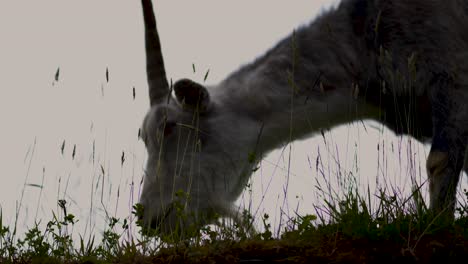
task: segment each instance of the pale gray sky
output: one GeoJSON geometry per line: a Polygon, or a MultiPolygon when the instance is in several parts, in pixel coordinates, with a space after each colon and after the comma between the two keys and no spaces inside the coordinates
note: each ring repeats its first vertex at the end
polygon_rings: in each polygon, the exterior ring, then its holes
{"type": "MultiPolygon", "coordinates": [[[[143,31],[140,1],[116,0],[1,0],[0,5],[0,118],[2,130],[0,136],[0,174],[4,183],[0,185],[0,200],[4,221],[14,223],[16,206],[25,192],[19,217],[19,226],[32,225],[35,219],[50,220],[51,210],[56,210],[56,200],[63,197],[71,204],[69,210],[82,220],[77,226],[77,231],[90,233],[89,222],[96,226],[94,230],[102,230],[105,212],[121,218],[129,216],[131,204],[138,199],[142,170],[146,156],[143,144],[137,141],[137,132],[148,106],[144,59],[143,31]],[[60,70],[59,82],[53,80],[58,66],[60,70]],[[125,152],[126,162],[121,166],[121,152],[125,152]],[[110,81],[106,82],[105,69],[109,68],[110,81]],[[136,87],[136,100],[132,99],[132,87],[136,87]],[[60,149],[65,139],[64,155],[60,149]],[[72,160],[74,144],[77,152],[72,160]],[[43,185],[42,191],[36,185],[43,185]]],[[[187,1],[159,0],[154,3],[168,76],[174,79],[187,77],[200,81],[209,68],[208,83],[217,83],[234,70],[257,57],[298,26],[310,22],[317,13],[334,2],[330,0],[288,1],[230,1],[208,0],[187,1]],[[192,63],[196,65],[197,73],[192,72],[192,63]]],[[[319,151],[325,164],[325,178],[336,186],[335,173],[338,169],[343,173],[358,172],[360,184],[373,187],[377,180],[407,194],[410,190],[410,175],[425,181],[425,158],[429,148],[412,141],[408,147],[409,138],[397,138],[374,123],[366,123],[366,129],[360,124],[344,126],[326,134],[327,146],[321,136],[293,144],[291,154],[289,146],[266,157],[261,168],[253,177],[252,208],[270,214],[275,227],[281,210],[292,216],[298,202],[300,213],[312,213],[311,204],[317,202],[317,181],[324,183],[324,178],[316,173],[315,162],[319,151]],[[408,155],[416,161],[412,166],[408,165],[408,155]],[[292,161],[289,174],[287,170],[289,154],[292,161]],[[335,164],[334,160],[339,160],[341,168],[335,164]]]]}

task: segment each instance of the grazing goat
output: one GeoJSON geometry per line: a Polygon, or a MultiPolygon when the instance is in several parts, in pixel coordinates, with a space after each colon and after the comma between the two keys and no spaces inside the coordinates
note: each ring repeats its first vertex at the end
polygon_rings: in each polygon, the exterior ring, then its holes
{"type": "Polygon", "coordinates": [[[399,134],[407,134],[421,141],[431,141],[432,145],[427,161],[430,196],[430,212],[453,221],[456,198],[456,191],[466,154],[468,139],[468,0],[344,0],[335,8],[319,16],[311,24],[298,29],[256,60],[234,72],[217,85],[207,87],[186,78],[168,85],[151,0],[142,0],[146,35],[147,73],[151,107],[144,120],[141,134],[147,149],[148,157],[140,203],[144,206],[143,223],[156,228],[165,235],[178,227],[180,231],[193,223],[200,225],[213,223],[217,217],[228,217],[238,221],[238,209],[234,206],[261,156],[293,140],[309,137],[324,129],[362,119],[377,120],[399,134]],[[190,213],[193,217],[177,217],[179,210],[190,213]],[[188,195],[182,200],[179,190],[188,195]]]}

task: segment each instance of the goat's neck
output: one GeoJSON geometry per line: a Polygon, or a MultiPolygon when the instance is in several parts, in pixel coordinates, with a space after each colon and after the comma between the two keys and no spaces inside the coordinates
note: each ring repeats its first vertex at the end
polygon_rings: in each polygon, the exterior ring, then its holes
{"type": "MultiPolygon", "coordinates": [[[[304,138],[321,130],[363,118],[370,118],[376,115],[376,109],[370,106],[361,98],[357,97],[360,89],[356,87],[362,72],[357,66],[363,64],[358,59],[358,51],[360,43],[347,43],[343,41],[339,42],[322,29],[319,23],[300,30],[295,34],[285,39],[262,57],[250,64],[243,67],[222,82],[215,93],[219,103],[237,115],[239,119],[252,119],[258,128],[263,127],[260,141],[261,151],[265,153],[294,140],[304,138]]],[[[347,31],[335,34],[342,39],[352,39],[347,31]]]]}

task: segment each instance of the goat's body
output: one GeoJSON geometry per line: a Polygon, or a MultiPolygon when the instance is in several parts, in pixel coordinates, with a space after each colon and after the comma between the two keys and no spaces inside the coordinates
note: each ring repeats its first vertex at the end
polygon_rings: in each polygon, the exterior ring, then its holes
{"type": "MultiPolygon", "coordinates": [[[[317,101],[329,106],[328,112],[333,112],[338,108],[342,111],[337,118],[330,118],[323,121],[331,126],[365,118],[373,119],[384,123],[398,134],[409,134],[418,139],[423,140],[432,138],[431,95],[434,89],[431,83],[441,74],[446,73],[457,74],[458,86],[465,89],[468,82],[468,36],[463,32],[468,32],[468,13],[454,14],[457,9],[447,7],[447,3],[439,1],[377,1],[383,3],[360,8],[368,8],[355,15],[354,19],[363,21],[351,21],[353,17],[352,11],[359,2],[365,3],[374,1],[356,0],[343,2],[337,10],[324,14],[308,26],[298,30],[295,35],[285,39],[265,55],[234,73],[219,85],[220,90],[213,89],[212,94],[219,95],[221,105],[230,106],[234,112],[243,113],[263,122],[282,123],[278,126],[289,132],[291,110],[313,120],[317,109],[317,101]],[[294,67],[294,105],[291,107],[292,86],[287,82],[294,67]],[[410,72],[407,61],[414,55],[415,73],[410,72]],[[339,108],[333,99],[337,94],[346,99],[339,108]],[[297,59],[294,63],[293,41],[297,44],[297,59]],[[379,24],[375,33],[377,13],[381,12],[379,24]],[[361,25],[353,25],[353,23],[365,23],[361,25]],[[324,87],[321,91],[320,81],[324,87]]],[[[305,136],[324,127],[323,123],[312,122],[300,136],[305,136]]],[[[459,2],[468,6],[468,2],[459,2]]],[[[283,138],[289,141],[289,136],[283,138]]],[[[296,123],[299,130],[301,125],[296,123]]]]}
{"type": "MultiPolygon", "coordinates": [[[[322,129],[361,119],[373,119],[383,123],[399,134],[408,134],[420,140],[432,140],[432,147],[428,162],[432,209],[438,213],[447,209],[453,215],[455,194],[468,140],[468,33],[468,1],[454,0],[441,1],[437,0],[344,0],[337,8],[320,16],[310,25],[299,29],[260,58],[236,71],[218,85],[208,89],[211,100],[206,112],[195,119],[181,116],[178,103],[171,99],[167,105],[153,105],[145,121],[146,130],[155,130],[151,124],[163,119],[158,112],[164,108],[169,119],[188,120],[202,130],[202,151],[189,155],[191,159],[196,159],[197,169],[189,169],[187,164],[170,165],[172,161],[156,166],[156,150],[150,151],[147,181],[157,183],[148,177],[158,173],[155,168],[181,166],[180,170],[190,174],[191,184],[186,179],[178,183],[179,187],[198,197],[196,204],[188,204],[190,209],[200,212],[215,211],[227,216],[233,216],[231,207],[250,177],[254,162],[248,159],[249,153],[256,152],[259,157],[287,142],[310,136],[322,129]]],[[[143,204],[158,198],[148,194],[158,187],[146,182],[142,197],[143,204]]],[[[168,178],[181,176],[174,170],[158,174],[168,178]]],[[[158,208],[154,214],[162,214],[158,208]]]]}

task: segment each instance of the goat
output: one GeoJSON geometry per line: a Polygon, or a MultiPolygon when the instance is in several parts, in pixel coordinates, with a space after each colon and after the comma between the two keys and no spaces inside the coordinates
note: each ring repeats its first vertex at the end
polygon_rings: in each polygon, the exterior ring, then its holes
{"type": "Polygon", "coordinates": [[[235,71],[217,85],[207,87],[186,78],[169,85],[166,77],[162,53],[151,0],[142,0],[145,28],[147,73],[149,90],[150,108],[143,122],[141,136],[147,148],[148,158],[140,201],[144,208],[142,219],[145,225],[157,228],[163,234],[168,234],[178,226],[182,228],[195,223],[202,225],[213,223],[219,217],[227,217],[239,221],[238,210],[234,205],[262,156],[286,143],[311,136],[323,129],[358,120],[369,119],[379,121],[397,133],[409,135],[423,142],[433,142],[426,163],[429,181],[430,212],[453,221],[456,199],[456,191],[466,155],[468,135],[468,1],[456,0],[342,0],[338,6],[322,14],[311,23],[296,30],[259,58],[235,71]],[[192,218],[177,218],[177,201],[183,210],[194,213],[192,218]],[[185,192],[189,198],[180,200],[179,191],[185,192]]]}

